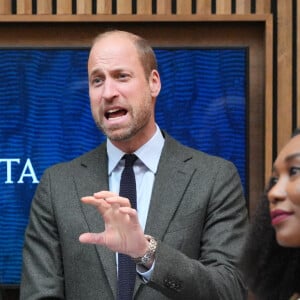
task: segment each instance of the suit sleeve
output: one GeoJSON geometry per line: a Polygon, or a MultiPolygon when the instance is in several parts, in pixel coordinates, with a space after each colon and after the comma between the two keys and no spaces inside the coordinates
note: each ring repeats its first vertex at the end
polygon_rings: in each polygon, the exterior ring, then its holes
{"type": "MultiPolygon", "coordinates": [[[[239,300],[246,299],[246,290],[242,280],[240,272],[237,268],[238,261],[244,241],[246,229],[248,222],[247,211],[239,176],[235,167],[229,162],[222,162],[218,166],[214,176],[211,179],[211,189],[207,204],[203,226],[198,228],[199,232],[194,232],[195,239],[189,243],[194,243],[199,233],[201,237],[200,240],[198,258],[192,258],[185,252],[185,248],[177,249],[169,245],[163,241],[158,243],[155,266],[152,276],[148,284],[153,288],[158,290],[165,295],[172,299],[231,300],[239,300]]],[[[198,180],[201,178],[196,175],[194,177],[198,180]]],[[[200,180],[197,184],[201,184],[200,180]]]]}
{"type": "Polygon", "coordinates": [[[50,192],[50,182],[47,170],[41,179],[32,202],[30,216],[30,220],[26,230],[23,252],[23,258],[22,275],[20,293],[20,300],[55,299],[64,299],[64,285],[61,252],[58,234],[56,225],[52,210],[50,192]]]}

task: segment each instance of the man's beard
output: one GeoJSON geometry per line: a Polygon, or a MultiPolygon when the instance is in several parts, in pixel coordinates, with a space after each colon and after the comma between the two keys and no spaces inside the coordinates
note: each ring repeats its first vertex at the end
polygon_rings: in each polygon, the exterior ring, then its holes
{"type": "Polygon", "coordinates": [[[112,128],[108,129],[102,126],[101,126],[99,122],[96,123],[98,127],[103,133],[105,135],[112,141],[124,141],[128,140],[136,134],[139,130],[139,128],[134,127],[136,126],[132,126],[125,128],[121,129],[121,130],[117,128],[115,129],[112,128]]]}
{"type": "Polygon", "coordinates": [[[150,103],[149,103],[140,110],[137,116],[133,118],[133,122],[126,127],[122,128],[123,127],[107,128],[98,122],[96,122],[97,127],[112,141],[125,141],[129,140],[133,137],[147,125],[151,117],[151,110],[150,103]]]}

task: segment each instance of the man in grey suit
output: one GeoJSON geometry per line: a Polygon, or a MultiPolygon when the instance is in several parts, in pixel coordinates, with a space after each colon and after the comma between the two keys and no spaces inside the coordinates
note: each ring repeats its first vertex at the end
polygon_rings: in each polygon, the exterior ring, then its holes
{"type": "Polygon", "coordinates": [[[135,271],[136,275],[132,299],[152,300],[169,299],[223,299],[240,300],[246,298],[246,291],[237,264],[243,244],[247,221],[247,213],[239,176],[233,164],[220,158],[214,157],[181,145],[156,125],[154,114],[156,98],[160,92],[161,84],[153,51],[147,42],[139,36],[123,31],[110,31],[96,37],[90,52],[88,63],[89,91],[92,113],[96,123],[107,136],[107,141],[95,149],[70,162],[55,165],[45,171],[33,199],[29,223],[26,232],[23,254],[23,266],[21,286],[21,299],[64,299],[77,300],[116,299],[118,287],[118,253],[126,254],[136,261],[135,271]],[[119,196],[119,185],[124,163],[122,158],[125,153],[133,153],[138,157],[133,167],[136,179],[137,209],[131,208],[130,199],[119,196]]]}

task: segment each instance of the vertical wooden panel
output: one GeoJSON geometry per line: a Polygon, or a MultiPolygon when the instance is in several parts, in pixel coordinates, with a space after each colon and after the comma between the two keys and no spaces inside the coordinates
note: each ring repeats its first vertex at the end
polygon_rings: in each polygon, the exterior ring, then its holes
{"type": "Polygon", "coordinates": [[[216,0],[216,13],[219,14],[231,14],[231,0],[216,0]]]}
{"type": "Polygon", "coordinates": [[[57,0],[57,14],[60,15],[68,15],[72,14],[72,0],[57,0]]]}
{"type": "Polygon", "coordinates": [[[273,160],[273,132],[274,128],[273,127],[273,18],[271,14],[266,22],[265,37],[265,48],[266,46],[265,55],[265,66],[266,64],[265,73],[265,79],[266,77],[265,86],[265,146],[265,179],[265,187],[270,177],[272,168],[273,160]]]}
{"type": "Polygon", "coordinates": [[[97,0],[96,5],[97,3],[97,8],[96,13],[99,14],[111,14],[112,12],[112,0],[97,0]]]}
{"type": "Polygon", "coordinates": [[[37,13],[38,15],[43,14],[52,14],[52,0],[37,0],[37,13]]]}
{"type": "Polygon", "coordinates": [[[151,15],[152,13],[152,0],[138,0],[137,3],[137,14],[142,14],[151,15]]]}
{"type": "Polygon", "coordinates": [[[92,14],[92,0],[77,0],[76,2],[77,10],[76,12],[78,15],[83,14],[92,14]]]}
{"type": "Polygon", "coordinates": [[[171,0],[157,0],[157,14],[169,14],[167,15],[171,14],[171,0]]]}
{"type": "Polygon", "coordinates": [[[191,0],[177,0],[177,13],[178,15],[185,14],[191,14],[191,9],[192,9],[191,7],[192,3],[191,5],[191,0]]]}
{"type": "Polygon", "coordinates": [[[32,0],[17,0],[17,14],[32,14],[32,0]]]}
{"type": "Polygon", "coordinates": [[[12,11],[10,10],[12,10],[11,1],[0,1],[0,14],[9,14],[7,15],[11,14],[12,11]]]}
{"type": "Polygon", "coordinates": [[[211,9],[212,5],[211,0],[197,0],[196,5],[197,6],[196,13],[200,15],[210,15],[211,13],[211,9]]]}
{"type": "Polygon", "coordinates": [[[293,45],[292,36],[292,22],[293,18],[292,13],[292,0],[277,0],[278,22],[278,55],[277,59],[278,63],[278,73],[277,84],[278,92],[277,121],[277,135],[278,139],[277,146],[277,151],[281,150],[285,143],[289,140],[292,129],[292,43],[293,45]]]}
{"type": "Polygon", "coordinates": [[[251,0],[240,0],[236,1],[236,14],[250,14],[251,12],[251,0]]]}
{"type": "Polygon", "coordinates": [[[271,1],[273,0],[256,0],[256,14],[260,14],[271,13],[271,1]]]}
{"type": "Polygon", "coordinates": [[[117,3],[117,14],[132,14],[132,1],[130,0],[118,0],[117,3]]]}

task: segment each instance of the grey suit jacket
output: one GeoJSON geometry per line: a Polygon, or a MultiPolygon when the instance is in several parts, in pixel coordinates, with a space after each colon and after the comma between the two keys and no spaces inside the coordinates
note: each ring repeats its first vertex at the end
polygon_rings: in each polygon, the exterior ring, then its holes
{"type": "MultiPolygon", "coordinates": [[[[232,163],[183,146],[166,134],[166,138],[154,184],[145,232],[155,237],[158,241],[155,265],[151,279],[147,284],[137,275],[134,295],[134,299],[150,300],[171,299],[225,299],[238,300],[245,299],[245,289],[239,272],[236,266],[243,245],[247,221],[247,213],[239,177],[236,169],[232,163]]],[[[31,300],[40,299],[59,299],[78,300],[115,299],[117,282],[115,253],[102,246],[82,244],[77,239],[82,232],[100,232],[104,230],[104,223],[99,213],[94,207],[82,204],[80,198],[101,190],[108,190],[106,143],[92,151],[70,162],[59,164],[46,170],[37,189],[32,203],[30,221],[26,231],[23,255],[23,267],[21,285],[21,299],[31,300]]]]}

